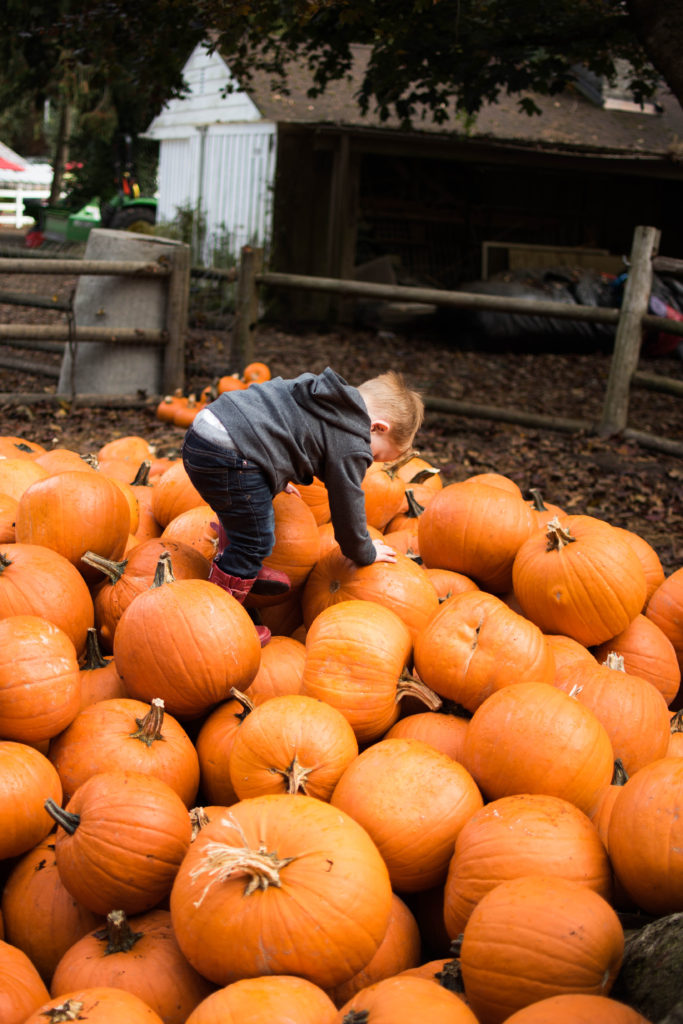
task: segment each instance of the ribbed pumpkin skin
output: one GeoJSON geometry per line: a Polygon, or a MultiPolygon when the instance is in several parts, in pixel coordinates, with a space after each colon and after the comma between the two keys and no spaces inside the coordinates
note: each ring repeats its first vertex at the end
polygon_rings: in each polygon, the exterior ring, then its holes
{"type": "Polygon", "coordinates": [[[22,495],[17,512],[16,535],[18,542],[40,544],[57,551],[73,563],[87,582],[92,583],[99,579],[99,573],[81,561],[82,556],[89,549],[106,558],[119,559],[123,554],[130,530],[130,512],[126,498],[114,482],[102,474],[82,471],[67,471],[41,480],[34,484],[22,495]]]}
{"type": "Polygon", "coordinates": [[[201,496],[191,482],[181,460],[177,459],[172,462],[159,476],[154,485],[151,506],[154,517],[161,527],[165,528],[175,517],[184,512],[203,503],[201,496]]]}
{"type": "Polygon", "coordinates": [[[417,892],[426,890],[444,881],[457,837],[466,822],[483,804],[482,796],[469,772],[460,764],[420,740],[400,739],[383,739],[367,748],[347,768],[336,787],[331,800],[332,805],[345,811],[363,826],[375,842],[387,865],[394,890],[401,892],[417,892]]]}
{"type": "MultiPolygon", "coordinates": [[[[283,492],[276,495],[273,500],[273,507],[275,519],[275,543],[272,551],[265,561],[266,565],[275,570],[283,572],[288,576],[294,592],[300,590],[319,557],[320,547],[320,536],[314,515],[300,496],[283,492]]],[[[283,598],[249,594],[246,603],[248,607],[264,607],[278,603],[283,598]]]]}
{"type": "Polygon", "coordinates": [[[616,913],[607,901],[586,886],[560,878],[530,875],[502,882],[483,897],[472,912],[463,934],[460,962],[466,997],[480,1024],[502,1024],[514,1012],[549,995],[565,993],[608,995],[620,967],[624,948],[624,933],[616,913]]]}
{"type": "Polygon", "coordinates": [[[7,942],[0,940],[0,1019],[5,1024],[23,1024],[24,1020],[36,1009],[49,999],[49,993],[36,968],[24,952],[7,942]]]}
{"type": "Polygon", "coordinates": [[[273,793],[304,793],[322,800],[329,800],[336,784],[346,768],[358,756],[358,745],[353,729],[341,712],[327,704],[299,694],[272,697],[250,712],[236,733],[229,761],[230,777],[237,796],[241,799],[273,793]]]}
{"type": "Polygon", "coordinates": [[[643,615],[638,615],[625,630],[598,647],[595,652],[596,659],[601,663],[605,661],[609,653],[615,653],[623,657],[625,671],[647,680],[659,690],[668,706],[672,704],[679,691],[681,679],[681,672],[673,645],[669,639],[655,622],[643,615]]]}
{"type": "Polygon", "coordinates": [[[472,712],[493,692],[512,683],[536,681],[552,683],[554,678],[554,659],[542,633],[536,625],[510,609],[501,599],[482,591],[472,591],[456,595],[445,602],[417,636],[414,648],[415,667],[421,679],[441,696],[457,702],[472,712]]]}
{"type": "Polygon", "coordinates": [[[136,939],[130,949],[110,950],[106,924],[82,937],[66,950],[56,967],[50,987],[50,993],[53,998],[76,989],[101,986],[121,988],[138,996],[162,1018],[165,1024],[184,1024],[194,1008],[213,991],[213,986],[190,967],[180,950],[174,936],[169,911],[157,909],[129,918],[127,924],[136,939]]]}
{"type": "Polygon", "coordinates": [[[323,990],[305,979],[284,975],[273,975],[239,980],[208,996],[187,1018],[186,1024],[247,1024],[251,1021],[261,1020],[274,1022],[287,1020],[301,1024],[331,1024],[336,1015],[335,1005],[323,990]]]}
{"type": "Polygon", "coordinates": [[[481,898],[500,882],[519,876],[542,873],[580,882],[609,900],[612,888],[611,869],[605,848],[589,818],[574,805],[561,798],[542,794],[520,794],[492,801],[466,821],[457,839],[444,890],[444,915],[447,931],[452,940],[461,934],[472,911],[481,898]]]}
{"type": "Polygon", "coordinates": [[[69,637],[53,623],[33,615],[15,615],[0,620],[0,734],[3,738],[28,743],[39,743],[54,737],[71,723],[78,712],[80,704],[80,689],[79,668],[75,648],[69,637]]]}
{"type": "Polygon", "coordinates": [[[250,699],[255,705],[272,696],[299,693],[302,687],[302,679],[306,653],[304,643],[290,636],[273,635],[270,641],[262,650],[259,668],[247,691],[250,699]]]}
{"type": "Polygon", "coordinates": [[[88,1024],[112,1024],[125,1021],[125,1024],[164,1024],[160,1016],[137,996],[120,988],[98,986],[77,989],[59,996],[46,1002],[27,1018],[22,1024],[43,1024],[51,1019],[50,1013],[66,1004],[66,1011],[72,1014],[75,1021],[84,1021],[88,1024]]]}
{"type": "Polygon", "coordinates": [[[240,801],[199,831],[178,872],[171,892],[170,907],[177,940],[186,957],[203,975],[221,986],[243,978],[269,974],[291,974],[304,977],[326,990],[352,977],[372,959],[386,932],[391,906],[391,886],[386,866],[368,834],[347,814],[313,797],[276,795],[240,801]],[[225,846],[246,856],[256,877],[264,870],[256,865],[258,850],[281,883],[246,888],[251,875],[226,859],[225,846]],[[225,874],[207,872],[223,861],[225,874]]]}
{"type": "Polygon", "coordinates": [[[9,875],[2,894],[2,911],[6,940],[27,954],[45,983],[49,986],[55,967],[68,948],[89,931],[101,926],[104,919],[78,903],[65,888],[57,870],[53,835],[48,835],[32,849],[26,852],[15,865],[9,875]]]}
{"type": "Polygon", "coordinates": [[[62,788],[57,771],[46,756],[32,746],[3,739],[0,743],[0,815],[4,826],[0,831],[0,860],[23,854],[39,843],[51,830],[54,823],[44,808],[44,800],[51,798],[60,805],[62,800],[62,788]]]}
{"type": "Polygon", "coordinates": [[[491,800],[519,793],[544,793],[568,800],[589,815],[603,787],[609,785],[612,776],[614,757],[607,732],[591,711],[562,691],[545,683],[521,683],[493,693],[475,712],[469,724],[464,746],[463,761],[487,799],[491,800]]]}
{"type": "Polygon", "coordinates": [[[215,512],[207,505],[203,504],[187,510],[177,516],[166,526],[161,535],[164,540],[178,541],[194,548],[210,563],[217,553],[217,533],[211,524],[216,522],[217,517],[215,512]]]}
{"type": "Polygon", "coordinates": [[[480,586],[495,593],[506,593],[512,586],[512,564],[518,549],[536,528],[531,510],[521,497],[501,487],[485,483],[463,481],[447,485],[434,497],[418,520],[418,534],[421,557],[425,566],[450,569],[470,577],[480,586]]]}
{"type": "Polygon", "coordinates": [[[130,697],[146,701],[161,697],[168,712],[178,717],[195,717],[227,698],[232,686],[244,690],[255,676],[260,660],[260,642],[248,613],[232,596],[207,580],[187,579],[169,582],[141,593],[127,608],[119,621],[114,638],[114,658],[130,697]]]}
{"type": "Polygon", "coordinates": [[[236,802],[238,798],[231,781],[229,767],[230,756],[237,732],[248,713],[243,703],[233,697],[220,704],[205,718],[199,730],[195,744],[200,766],[200,778],[201,790],[205,801],[217,805],[227,806],[236,802]]]}
{"type": "Polygon", "coordinates": [[[391,610],[373,601],[344,601],[330,606],[318,615],[308,630],[302,692],[306,695],[325,701],[342,712],[353,727],[359,744],[371,742],[383,735],[399,716],[396,696],[400,677],[412,650],[410,632],[401,619],[391,610]]]}
{"type": "Polygon", "coordinates": [[[643,538],[633,531],[619,527],[615,527],[631,545],[642,564],[646,580],[645,608],[654,591],[664,582],[665,573],[659,556],[653,547],[643,538]]]}
{"type": "Polygon", "coordinates": [[[364,492],[367,523],[377,529],[383,531],[387,524],[401,509],[405,496],[405,484],[391,465],[386,463],[372,463],[366,473],[362,483],[362,488],[364,492]]]}
{"type": "Polygon", "coordinates": [[[177,720],[144,702],[126,698],[117,698],[98,702],[80,712],[72,722],[51,744],[48,755],[60,775],[66,801],[70,798],[78,787],[89,777],[114,765],[118,768],[152,774],[163,780],[175,790],[188,808],[193,806],[199,785],[199,763],[195,747],[187,734],[177,720]],[[162,718],[159,730],[152,724],[162,718]]]}
{"type": "Polygon", "coordinates": [[[575,539],[557,548],[549,538],[556,535],[549,524],[548,532],[538,531],[521,546],[514,560],[513,573],[514,594],[525,615],[546,633],[568,635],[586,646],[600,644],[623,630],[641,611],[645,602],[646,584],[643,567],[631,544],[609,524],[593,517],[576,515],[559,519],[559,525],[575,539]]]}
{"type": "Polygon", "coordinates": [[[664,632],[674,646],[680,667],[683,672],[683,567],[672,572],[652,595],[648,604],[645,614],[652,621],[664,632]]]}
{"type": "Polygon", "coordinates": [[[581,994],[563,994],[538,1001],[516,1012],[506,1020],[505,1024],[582,1024],[636,1024],[651,1024],[635,1010],[623,1003],[605,996],[581,994]]]}
{"type": "Polygon", "coordinates": [[[420,931],[415,917],[401,898],[394,893],[392,899],[390,918],[385,935],[375,955],[366,967],[348,981],[328,992],[337,1008],[341,1006],[353,997],[356,992],[387,977],[392,977],[400,972],[414,968],[420,963],[421,941],[420,931]]]}
{"type": "Polygon", "coordinates": [[[362,1012],[367,1011],[369,1024],[412,1024],[418,1021],[427,1021],[431,1024],[479,1024],[472,1011],[458,996],[430,980],[405,974],[394,977],[385,979],[361,990],[340,1008],[331,1024],[342,1024],[351,1019],[362,1020],[362,1012]],[[349,1015],[353,1011],[360,1015],[355,1019],[349,1015]]]}
{"type": "Polygon", "coordinates": [[[2,460],[2,493],[6,494],[19,500],[27,488],[36,482],[47,478],[48,474],[47,470],[35,463],[33,459],[8,457],[2,460]]]}
{"type": "Polygon", "coordinates": [[[669,914],[683,911],[683,757],[665,757],[646,766],[630,777],[615,798],[608,826],[608,840],[610,855],[617,879],[637,906],[651,914],[669,914]]]}
{"type": "Polygon", "coordinates": [[[347,600],[360,600],[373,601],[391,609],[404,621],[414,639],[439,610],[438,596],[422,567],[404,554],[397,553],[396,563],[375,562],[367,566],[359,567],[348,563],[337,547],[320,560],[310,574],[303,591],[302,604],[305,625],[309,627],[319,613],[326,607],[347,600]]]}
{"type": "Polygon", "coordinates": [[[461,760],[464,741],[469,719],[457,715],[439,711],[426,711],[407,715],[396,722],[382,738],[406,738],[417,739],[427,743],[457,761],[461,760]]]}
{"type": "Polygon", "coordinates": [[[85,650],[87,631],[94,623],[93,601],[82,575],[69,560],[55,551],[37,544],[0,544],[0,619],[9,615],[30,614],[45,618],[63,630],[72,641],[79,655],[85,650]]]}
{"type": "Polygon", "coordinates": [[[177,794],[162,779],[136,772],[108,771],[91,776],[80,786],[66,806],[66,812],[80,816],[80,821],[72,835],[59,826],[55,834],[55,853],[59,872],[65,886],[77,900],[95,913],[106,914],[113,908],[124,910],[128,914],[141,913],[154,907],[168,894],[177,870],[190,844],[191,828],[189,813],[177,794]]]}
{"type": "Polygon", "coordinates": [[[614,757],[620,759],[628,776],[650,762],[666,756],[670,735],[670,714],[663,696],[652,684],[638,676],[598,663],[590,668],[579,667],[560,684],[561,689],[574,695],[579,702],[591,710],[604,727],[610,739],[614,757]]]}

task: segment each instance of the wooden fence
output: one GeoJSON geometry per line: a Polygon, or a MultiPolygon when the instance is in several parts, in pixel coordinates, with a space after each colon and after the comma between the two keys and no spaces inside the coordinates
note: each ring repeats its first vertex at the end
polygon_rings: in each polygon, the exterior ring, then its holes
{"type": "Polygon", "coordinates": [[[426,409],[451,414],[510,422],[553,430],[609,436],[617,434],[652,449],[683,457],[683,442],[646,433],[628,426],[628,408],[631,385],[683,396],[683,381],[637,372],[643,330],[663,331],[683,337],[683,323],[652,315],[647,312],[654,270],[683,276],[683,261],[656,257],[661,232],[653,227],[640,226],[635,229],[629,263],[628,276],[620,309],[589,306],[424,288],[263,272],[261,250],[243,249],[237,284],[237,301],[232,350],[233,363],[242,367],[254,358],[253,336],[258,322],[258,300],[260,287],[299,288],[335,294],[342,297],[361,297],[403,302],[427,303],[445,307],[519,313],[613,325],[617,328],[601,419],[598,423],[428,396],[424,396],[426,409]]]}
{"type": "MultiPolygon", "coordinates": [[[[660,231],[652,226],[635,228],[627,280],[620,309],[567,304],[490,295],[269,272],[264,272],[262,250],[250,247],[243,248],[236,283],[235,315],[232,333],[231,366],[242,367],[254,359],[254,338],[259,318],[259,301],[261,288],[298,288],[350,297],[430,304],[445,307],[519,313],[607,324],[617,328],[601,419],[595,422],[532,413],[524,410],[500,408],[425,395],[427,410],[516,423],[552,430],[621,436],[662,452],[683,456],[683,442],[646,433],[628,426],[628,404],[632,385],[683,396],[683,381],[637,372],[643,329],[683,336],[683,323],[651,315],[647,313],[654,270],[683,276],[683,261],[657,257],[660,231]]],[[[164,259],[152,264],[101,262],[67,259],[0,259],[0,272],[77,274],[81,273],[165,275],[169,278],[167,329],[160,331],[128,331],[61,325],[0,325],[0,340],[25,338],[27,343],[44,344],[46,339],[88,341],[104,339],[113,344],[141,343],[165,346],[163,385],[165,393],[184,386],[184,350],[190,270],[186,247],[179,247],[173,265],[164,259]]],[[[49,395],[34,396],[0,393],[0,405],[36,399],[120,406],[140,404],[140,397],[127,396],[49,395]]],[[[161,396],[150,396],[150,403],[161,396]]]]}

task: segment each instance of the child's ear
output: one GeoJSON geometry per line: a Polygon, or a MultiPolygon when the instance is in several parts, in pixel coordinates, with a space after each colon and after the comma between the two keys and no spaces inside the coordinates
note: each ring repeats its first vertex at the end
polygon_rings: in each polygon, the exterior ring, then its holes
{"type": "Polygon", "coordinates": [[[377,432],[381,433],[389,431],[389,423],[385,420],[373,420],[371,423],[371,432],[377,432]]]}

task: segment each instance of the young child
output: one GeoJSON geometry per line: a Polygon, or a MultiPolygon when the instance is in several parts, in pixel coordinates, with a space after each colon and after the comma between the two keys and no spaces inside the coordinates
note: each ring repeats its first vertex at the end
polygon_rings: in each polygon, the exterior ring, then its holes
{"type": "MultiPolygon", "coordinates": [[[[275,543],[273,496],[280,492],[297,493],[295,482],[306,486],[316,477],[326,485],[335,537],[346,557],[361,567],[374,561],[395,562],[395,551],[382,541],[369,538],[362,482],[371,461],[394,461],[411,448],[425,411],[420,394],[409,389],[400,375],[390,371],[354,387],[328,367],[320,374],[304,373],[293,379],[276,378],[238,390],[223,393],[196,416],[185,437],[182,452],[183,463],[193,485],[219,518],[219,549],[208,578],[243,603],[250,591],[259,594],[283,594],[291,587],[287,575],[262,565],[275,543]]],[[[262,646],[271,638],[267,627],[256,624],[262,646]]]]}

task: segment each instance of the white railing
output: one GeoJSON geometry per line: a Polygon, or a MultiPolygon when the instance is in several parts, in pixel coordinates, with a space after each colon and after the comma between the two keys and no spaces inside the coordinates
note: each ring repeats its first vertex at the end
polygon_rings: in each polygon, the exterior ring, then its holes
{"type": "Polygon", "coordinates": [[[19,229],[29,225],[33,222],[33,218],[25,214],[23,205],[26,198],[35,198],[39,199],[48,198],[50,194],[50,189],[20,187],[12,189],[0,189],[0,225],[7,225],[19,229]]]}

